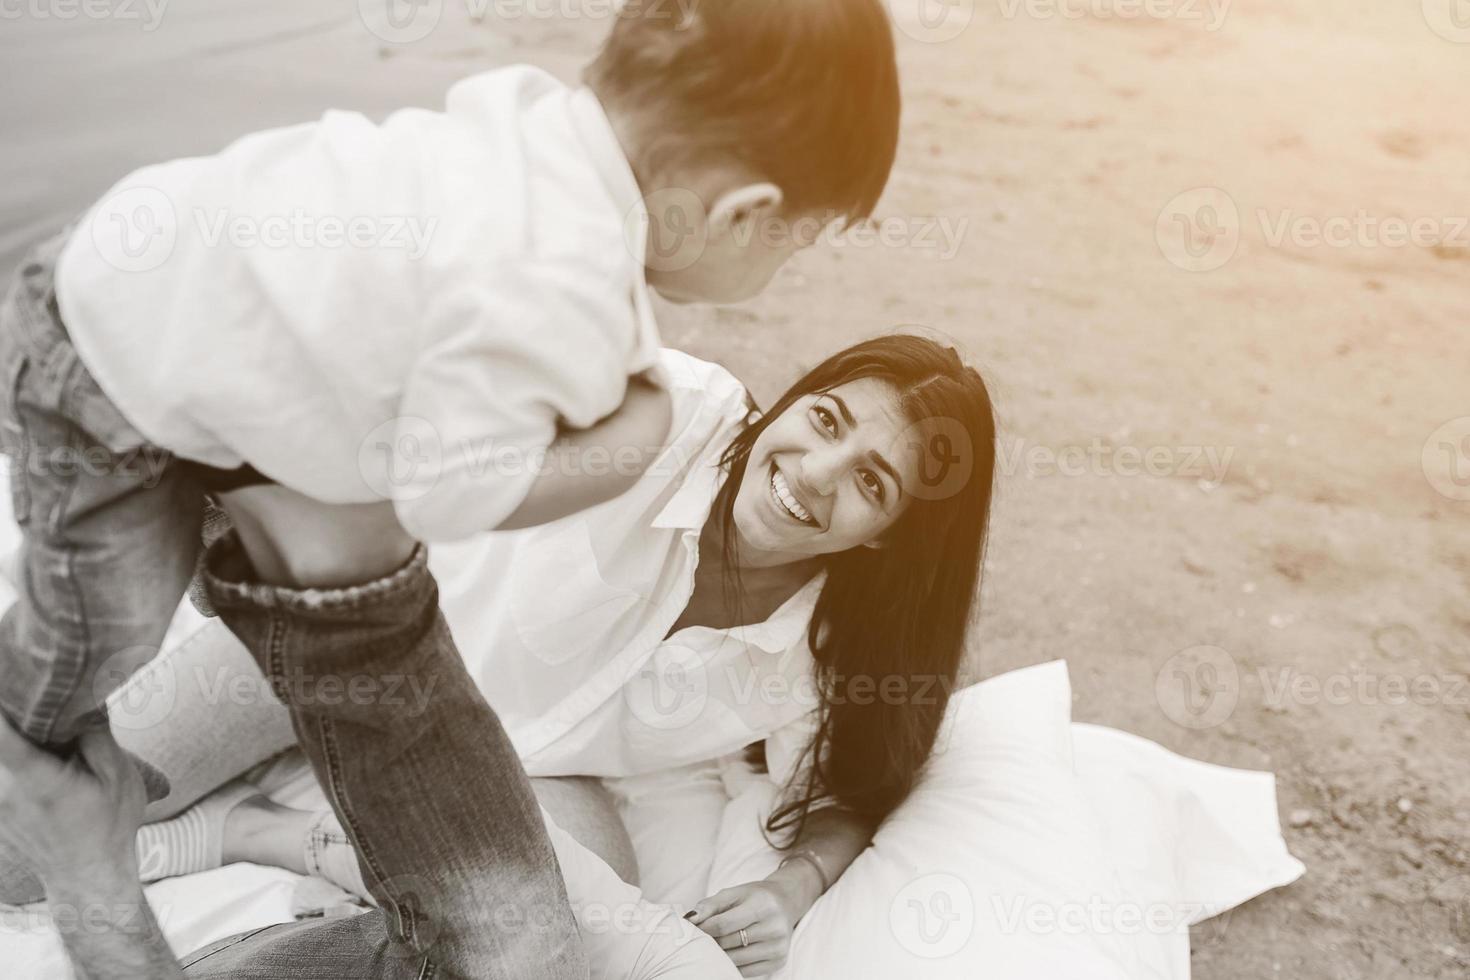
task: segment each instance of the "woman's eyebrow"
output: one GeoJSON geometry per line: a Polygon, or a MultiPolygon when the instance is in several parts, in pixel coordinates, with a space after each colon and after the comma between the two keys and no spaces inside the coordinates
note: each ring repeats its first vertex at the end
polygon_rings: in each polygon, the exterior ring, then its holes
{"type": "Polygon", "coordinates": [[[855,419],[844,400],[833,391],[827,391],[826,395],[835,402],[843,419],[848,427],[854,427],[856,423],[855,419]]]}

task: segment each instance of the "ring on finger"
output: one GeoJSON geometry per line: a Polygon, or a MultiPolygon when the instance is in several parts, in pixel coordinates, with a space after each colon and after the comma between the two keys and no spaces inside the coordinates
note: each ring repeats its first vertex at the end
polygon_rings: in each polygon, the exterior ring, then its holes
{"type": "Polygon", "coordinates": [[[740,942],[741,946],[745,947],[749,945],[748,937],[746,928],[742,928],[739,930],[740,942]]]}

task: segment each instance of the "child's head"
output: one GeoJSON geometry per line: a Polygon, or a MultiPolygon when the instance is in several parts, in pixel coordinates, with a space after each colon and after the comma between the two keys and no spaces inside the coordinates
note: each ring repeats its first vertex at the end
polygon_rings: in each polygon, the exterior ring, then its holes
{"type": "Polygon", "coordinates": [[[897,143],[899,97],[891,29],[882,0],[690,0],[653,4],[629,0],[602,51],[586,70],[586,80],[602,102],[629,157],[650,212],[648,282],[664,296],[677,301],[734,302],[757,294],[795,250],[812,242],[827,223],[867,218],[887,181],[897,143]]]}

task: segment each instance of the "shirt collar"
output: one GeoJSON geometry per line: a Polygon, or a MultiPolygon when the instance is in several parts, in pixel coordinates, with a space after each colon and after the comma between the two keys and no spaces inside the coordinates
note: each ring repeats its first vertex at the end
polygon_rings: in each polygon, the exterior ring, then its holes
{"type": "Polygon", "coordinates": [[[729,632],[739,640],[773,654],[783,653],[793,649],[804,637],[809,628],[816,605],[826,578],[826,570],[817,573],[789,598],[765,622],[732,628],[729,632]]]}
{"type": "MultiPolygon", "coordinates": [[[[711,517],[715,499],[729,475],[719,461],[729,441],[717,438],[701,457],[695,461],[675,492],[652,522],[655,528],[680,529],[697,534],[711,517]]],[[[742,642],[755,646],[769,653],[781,653],[794,647],[808,628],[818,598],[827,574],[821,570],[790,597],[764,622],[731,628],[727,632],[742,642]]]]}
{"type": "Polygon", "coordinates": [[[632,299],[637,327],[636,347],[629,364],[634,373],[656,367],[661,343],[645,277],[645,255],[649,217],[636,177],[603,107],[593,91],[585,86],[572,92],[568,104],[572,124],[622,221],[625,240],[634,258],[637,272],[632,299]]]}
{"type": "Polygon", "coordinates": [[[716,445],[706,451],[694,461],[674,492],[652,522],[653,527],[663,529],[701,530],[711,515],[715,499],[728,476],[719,459],[726,445],[723,440],[716,440],[716,445]]]}

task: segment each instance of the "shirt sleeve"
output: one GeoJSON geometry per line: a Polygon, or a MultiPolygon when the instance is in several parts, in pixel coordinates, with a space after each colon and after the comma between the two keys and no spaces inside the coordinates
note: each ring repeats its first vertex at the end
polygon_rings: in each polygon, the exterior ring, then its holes
{"type": "Polygon", "coordinates": [[[491,284],[460,287],[438,303],[429,321],[431,334],[409,376],[396,425],[394,442],[416,465],[402,467],[389,489],[400,524],[412,535],[425,543],[456,540],[499,526],[524,500],[562,423],[573,428],[587,428],[617,409],[626,393],[629,364],[636,342],[630,284],[617,283],[569,263],[525,263],[507,271],[491,284]]]}

